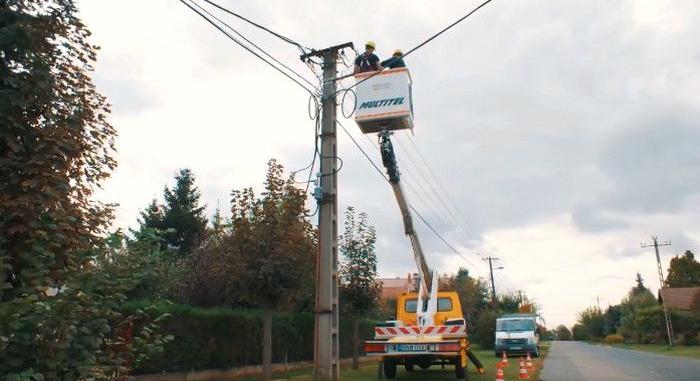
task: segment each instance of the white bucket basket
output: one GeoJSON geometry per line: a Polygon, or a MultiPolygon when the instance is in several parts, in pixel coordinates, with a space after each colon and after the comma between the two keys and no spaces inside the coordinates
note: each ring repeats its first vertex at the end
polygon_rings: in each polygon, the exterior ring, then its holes
{"type": "Polygon", "coordinates": [[[412,83],[409,70],[405,68],[396,69],[386,69],[380,72],[367,72],[354,75],[358,83],[355,89],[357,102],[354,114],[355,120],[362,132],[366,134],[379,132],[385,130],[413,129],[412,83]]]}

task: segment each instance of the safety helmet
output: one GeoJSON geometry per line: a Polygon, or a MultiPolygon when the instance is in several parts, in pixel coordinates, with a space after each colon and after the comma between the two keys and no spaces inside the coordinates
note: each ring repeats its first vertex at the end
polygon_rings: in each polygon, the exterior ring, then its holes
{"type": "Polygon", "coordinates": [[[403,53],[401,49],[396,49],[393,53],[393,55],[403,55],[403,53]]]}
{"type": "Polygon", "coordinates": [[[376,44],[375,42],[370,40],[366,42],[365,46],[368,46],[374,49],[376,49],[376,44]]]}

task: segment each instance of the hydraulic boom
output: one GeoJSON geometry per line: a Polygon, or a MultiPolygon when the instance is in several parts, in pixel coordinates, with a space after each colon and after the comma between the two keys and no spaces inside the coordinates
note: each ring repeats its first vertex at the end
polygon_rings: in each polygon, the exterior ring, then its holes
{"type": "Polygon", "coordinates": [[[383,131],[378,134],[380,142],[380,147],[383,164],[385,168],[402,216],[405,234],[409,237],[420,278],[419,299],[418,315],[423,317],[420,322],[421,325],[432,324],[437,302],[436,296],[437,292],[437,277],[430,269],[427,264],[419,238],[414,228],[410,207],[406,199],[403,188],[400,181],[400,174],[392,143],[390,137],[392,133],[388,131],[383,131]],[[428,305],[424,314],[422,307],[423,300],[427,291],[428,305]]]}

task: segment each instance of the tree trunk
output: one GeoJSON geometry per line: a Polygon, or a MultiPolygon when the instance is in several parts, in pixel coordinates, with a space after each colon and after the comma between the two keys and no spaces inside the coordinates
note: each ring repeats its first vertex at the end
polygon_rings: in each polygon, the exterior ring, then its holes
{"type": "Polygon", "coordinates": [[[360,346],[359,327],[359,317],[354,317],[352,322],[353,326],[352,349],[352,369],[359,369],[359,350],[360,346]]]}
{"type": "Polygon", "coordinates": [[[263,346],[262,344],[263,352],[262,356],[263,364],[263,380],[268,381],[272,379],[272,319],[273,315],[271,310],[265,310],[263,313],[263,346]]]}

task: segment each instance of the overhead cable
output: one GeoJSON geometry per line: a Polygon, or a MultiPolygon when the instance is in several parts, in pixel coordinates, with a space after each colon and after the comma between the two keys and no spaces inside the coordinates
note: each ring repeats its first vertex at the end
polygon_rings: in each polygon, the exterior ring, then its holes
{"type": "Polygon", "coordinates": [[[269,33],[285,42],[297,46],[303,53],[306,50],[313,50],[313,49],[306,47],[295,41],[274,31],[251,20],[218,4],[212,1],[208,0],[204,0],[204,1],[217,8],[248,23],[256,27],[269,33]]]}
{"type": "MultiPolygon", "coordinates": [[[[423,223],[427,225],[430,230],[444,243],[456,254],[461,258],[465,260],[468,264],[475,268],[477,267],[466,258],[435,229],[413,206],[409,204],[409,206],[413,211],[420,219],[423,223]]],[[[374,168],[385,180],[389,181],[388,177],[384,173],[374,161],[366,152],[340,121],[336,120],[337,124],[339,125],[352,141],[374,168]]]]}
{"type": "Polygon", "coordinates": [[[182,3],[200,16],[237,44],[261,60],[266,63],[297,84],[313,96],[317,96],[313,91],[309,89],[296,79],[289,74],[270,62],[266,59],[226,31],[219,25],[208,17],[203,13],[191,5],[190,2],[183,0],[178,0],[182,3]]]}
{"type": "MultiPolygon", "coordinates": [[[[402,57],[406,57],[430,42],[445,32],[466,19],[493,0],[486,0],[468,13],[456,21],[449,25],[430,37],[414,47],[407,51],[402,57]]],[[[344,90],[350,89],[367,80],[377,75],[387,68],[383,67],[381,69],[368,76],[357,82],[355,84],[344,90]]]]}

